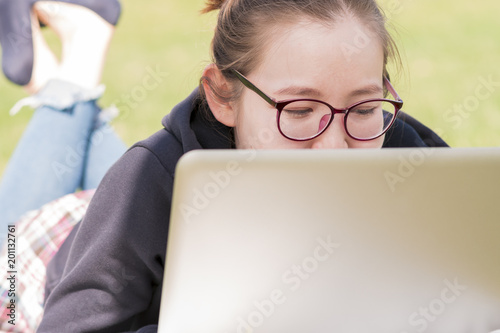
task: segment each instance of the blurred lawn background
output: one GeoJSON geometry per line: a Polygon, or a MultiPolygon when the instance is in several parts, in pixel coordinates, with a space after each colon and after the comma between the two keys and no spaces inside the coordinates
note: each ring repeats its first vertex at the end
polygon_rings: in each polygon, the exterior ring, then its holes
{"type": "MultiPolygon", "coordinates": [[[[488,0],[477,1],[427,0],[380,0],[392,26],[396,32],[395,37],[403,58],[403,69],[399,75],[392,74],[392,80],[398,92],[405,102],[405,110],[435,130],[454,147],[500,146],[500,19],[500,1],[488,0]],[[485,87],[482,80],[497,82],[496,86],[485,87]],[[461,113],[456,110],[457,105],[463,109],[461,113]],[[479,88],[482,95],[475,96],[479,88]]],[[[209,47],[216,14],[200,15],[199,11],[203,6],[203,0],[152,0],[142,1],[122,0],[123,12],[114,38],[110,48],[102,80],[107,89],[99,104],[104,107],[115,104],[121,109],[121,114],[114,122],[115,129],[128,145],[146,137],[161,128],[161,118],[190,93],[197,84],[203,67],[210,62],[209,47]],[[152,72],[162,72],[158,87],[151,90],[146,90],[143,81],[152,72]]],[[[21,88],[12,84],[1,75],[0,80],[0,175],[32,114],[32,110],[24,109],[14,117],[8,116],[8,111],[15,102],[26,95],[21,88]]],[[[55,36],[46,31],[46,35],[55,49],[60,49],[55,36]]]]}

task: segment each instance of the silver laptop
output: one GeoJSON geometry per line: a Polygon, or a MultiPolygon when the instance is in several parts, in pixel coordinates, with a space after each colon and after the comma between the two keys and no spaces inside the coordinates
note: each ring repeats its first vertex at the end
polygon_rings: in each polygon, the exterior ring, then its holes
{"type": "Polygon", "coordinates": [[[175,181],[159,326],[160,333],[304,333],[319,332],[366,333],[485,333],[500,329],[500,148],[428,148],[424,149],[402,149],[317,151],[307,150],[271,151],[238,150],[230,151],[195,151],[184,156],[178,164],[175,181]]]}

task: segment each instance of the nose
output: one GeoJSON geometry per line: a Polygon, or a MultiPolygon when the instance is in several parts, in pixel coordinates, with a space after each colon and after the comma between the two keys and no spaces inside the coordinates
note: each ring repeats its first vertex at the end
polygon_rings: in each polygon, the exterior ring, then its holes
{"type": "Polygon", "coordinates": [[[312,144],[311,149],[343,149],[348,148],[348,136],[344,129],[343,121],[343,117],[337,115],[333,120],[329,127],[324,131],[321,135],[314,139],[312,144]]]}

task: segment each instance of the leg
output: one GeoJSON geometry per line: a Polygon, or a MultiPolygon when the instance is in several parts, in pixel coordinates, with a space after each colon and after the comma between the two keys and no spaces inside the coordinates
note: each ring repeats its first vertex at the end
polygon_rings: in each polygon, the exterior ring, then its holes
{"type": "Polygon", "coordinates": [[[102,122],[98,121],[95,130],[92,132],[88,148],[86,164],[84,176],[83,178],[82,189],[91,189],[96,188],[107,171],[126,150],[126,146],[113,129],[108,122],[102,122]]]}
{"type": "Polygon", "coordinates": [[[25,85],[30,81],[33,62],[33,48],[31,30],[30,4],[25,1],[0,0],[0,43],[2,47],[2,69],[7,78],[16,84],[21,85],[25,85]]]}
{"type": "Polygon", "coordinates": [[[62,111],[45,106],[37,109],[23,135],[5,171],[0,187],[0,233],[5,232],[7,224],[12,224],[24,213],[30,210],[39,208],[44,204],[66,194],[74,192],[81,184],[85,158],[89,140],[99,108],[97,108],[94,101],[76,103],[73,108],[62,111]]]}
{"type": "MultiPolygon", "coordinates": [[[[52,66],[58,64],[54,56],[43,40],[33,35],[39,28],[38,19],[41,19],[50,26],[63,38],[63,51],[69,56],[67,64],[69,70],[67,73],[70,79],[75,79],[70,70],[75,70],[71,65],[75,59],[82,59],[82,54],[78,53],[82,46],[88,46],[91,41],[91,48],[85,48],[83,54],[88,54],[87,49],[93,49],[92,58],[88,68],[99,70],[99,56],[103,58],[107,47],[107,42],[120,16],[121,6],[117,0],[63,0],[59,1],[47,0],[43,1],[33,0],[0,0],[0,43],[2,47],[2,67],[7,78],[16,84],[26,87],[29,93],[35,93],[48,78],[46,73],[51,74],[52,66]],[[75,38],[81,39],[81,43],[75,42],[75,38]]],[[[91,75],[81,68],[81,63],[77,63],[80,73],[87,77],[91,75]]],[[[79,85],[89,87],[86,83],[77,81],[79,85]]],[[[62,75],[61,79],[67,80],[68,78],[62,75]]]]}
{"type": "MultiPolygon", "coordinates": [[[[108,45],[114,30],[113,23],[98,15],[98,2],[92,2],[94,11],[75,4],[50,1],[22,0],[0,0],[0,9],[10,8],[15,13],[28,13],[32,22],[28,24],[29,36],[26,50],[27,60],[12,74],[12,78],[19,74],[23,80],[29,79],[27,87],[29,91],[37,93],[17,103],[11,111],[14,113],[24,105],[38,107],[7,167],[0,185],[0,237],[4,232],[6,225],[13,223],[26,211],[38,208],[45,203],[83,187],[83,178],[89,185],[97,183],[103,175],[93,178],[91,170],[85,170],[88,161],[91,165],[99,165],[99,152],[92,153],[92,157],[87,157],[89,141],[100,109],[96,106],[95,101],[103,92],[103,86],[98,86],[108,45]],[[58,64],[39,31],[38,19],[42,20],[59,35],[63,48],[62,61],[58,64]],[[25,6],[28,2],[36,4],[32,15],[30,6],[25,6]],[[33,49],[36,53],[33,60],[33,49]]],[[[15,25],[16,20],[0,21],[0,37],[3,47],[9,45],[4,37],[13,31],[21,31],[22,27],[15,25]]],[[[103,148],[109,145],[113,151],[122,151],[123,147],[118,147],[117,138],[110,134],[109,139],[99,146],[103,148]]],[[[107,169],[112,162],[101,160],[100,166],[107,169]]],[[[85,3],[85,0],[68,0],[66,2],[85,3]]],[[[17,58],[9,57],[15,63],[17,58]]]]}

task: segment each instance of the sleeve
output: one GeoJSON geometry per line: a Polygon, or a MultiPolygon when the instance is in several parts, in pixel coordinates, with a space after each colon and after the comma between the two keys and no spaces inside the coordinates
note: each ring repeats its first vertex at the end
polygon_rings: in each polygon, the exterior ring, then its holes
{"type": "MultiPolygon", "coordinates": [[[[58,284],[47,297],[42,321],[37,332],[120,332],[134,330],[150,324],[157,324],[165,255],[173,180],[172,175],[152,152],[143,147],[134,147],[129,150],[110,170],[101,183],[92,200],[86,215],[75,234],[58,284]]],[[[148,333],[155,327],[144,327],[148,333]]]]}

